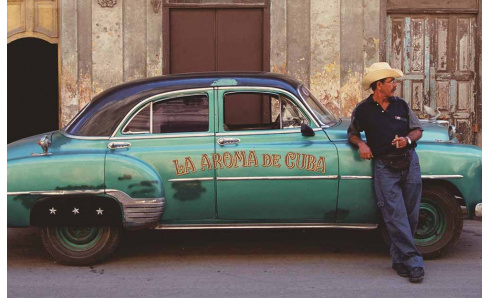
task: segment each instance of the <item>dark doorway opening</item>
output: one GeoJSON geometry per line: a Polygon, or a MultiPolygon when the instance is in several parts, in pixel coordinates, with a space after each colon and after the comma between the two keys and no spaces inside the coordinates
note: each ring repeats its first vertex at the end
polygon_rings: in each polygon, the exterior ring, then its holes
{"type": "Polygon", "coordinates": [[[24,38],[11,42],[7,47],[7,143],[29,136],[59,129],[58,108],[58,52],[57,45],[35,38],[24,38]]]}

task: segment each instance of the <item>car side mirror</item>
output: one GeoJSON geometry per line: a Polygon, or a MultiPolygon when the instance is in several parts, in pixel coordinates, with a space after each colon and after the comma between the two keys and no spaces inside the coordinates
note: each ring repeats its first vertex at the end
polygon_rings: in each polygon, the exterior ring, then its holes
{"type": "Polygon", "coordinates": [[[304,123],[302,123],[301,126],[301,130],[302,136],[315,136],[315,132],[314,131],[311,127],[304,123]]]}

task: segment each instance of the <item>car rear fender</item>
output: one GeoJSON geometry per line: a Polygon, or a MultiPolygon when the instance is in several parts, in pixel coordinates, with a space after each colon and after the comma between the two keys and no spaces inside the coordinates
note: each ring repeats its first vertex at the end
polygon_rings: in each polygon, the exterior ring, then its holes
{"type": "Polygon", "coordinates": [[[126,228],[146,228],[156,226],[162,214],[165,202],[164,197],[164,191],[162,179],[152,166],[144,161],[128,155],[111,154],[107,154],[106,158],[105,175],[105,179],[106,193],[115,198],[120,202],[123,208],[124,218],[123,223],[126,228]]]}
{"type": "Polygon", "coordinates": [[[95,152],[85,153],[78,151],[75,153],[59,153],[43,156],[31,156],[13,159],[7,161],[7,203],[8,209],[7,222],[8,226],[21,227],[30,225],[30,211],[35,201],[47,195],[52,195],[59,196],[83,193],[97,193],[104,192],[104,164],[105,152],[95,152]]]}

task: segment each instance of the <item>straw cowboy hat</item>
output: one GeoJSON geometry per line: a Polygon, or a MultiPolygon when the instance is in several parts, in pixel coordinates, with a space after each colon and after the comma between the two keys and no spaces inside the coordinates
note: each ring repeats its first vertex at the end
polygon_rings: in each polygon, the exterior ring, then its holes
{"type": "Polygon", "coordinates": [[[390,77],[397,78],[403,76],[403,72],[398,69],[392,69],[388,63],[384,62],[373,63],[369,68],[366,69],[366,74],[363,79],[362,84],[364,90],[368,90],[373,82],[386,78],[390,77]]]}

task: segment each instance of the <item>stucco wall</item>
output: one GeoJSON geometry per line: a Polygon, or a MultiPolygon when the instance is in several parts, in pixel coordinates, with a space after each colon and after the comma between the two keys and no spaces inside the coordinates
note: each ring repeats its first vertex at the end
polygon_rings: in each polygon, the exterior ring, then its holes
{"type": "Polygon", "coordinates": [[[357,103],[369,94],[361,90],[360,85],[364,72],[364,68],[379,60],[380,22],[380,0],[363,1],[351,0],[308,0],[304,1],[284,0],[271,0],[271,71],[288,74],[299,79],[309,86],[314,95],[334,114],[348,117],[357,103]]]}
{"type": "Polygon", "coordinates": [[[90,101],[92,97],[110,87],[120,83],[144,77],[162,75],[162,13],[160,7],[156,11],[150,0],[135,0],[125,1],[119,0],[111,7],[102,7],[97,0],[60,0],[60,25],[62,29],[60,39],[60,58],[61,62],[60,85],[60,97],[61,125],[66,125],[74,115],[90,101]]]}
{"type": "MultiPolygon", "coordinates": [[[[380,0],[364,0],[359,2],[355,0],[271,0],[270,17],[270,59],[271,71],[288,74],[304,82],[312,91],[334,114],[348,117],[356,104],[367,95],[361,90],[360,85],[365,67],[379,60],[380,16],[380,0]]],[[[61,94],[60,98],[61,122],[63,126],[95,95],[114,85],[137,78],[161,75],[163,71],[163,34],[162,29],[163,19],[161,7],[152,6],[159,1],[143,0],[119,0],[111,7],[102,7],[97,0],[60,0],[60,49],[61,71],[60,76],[61,94]]]]}

